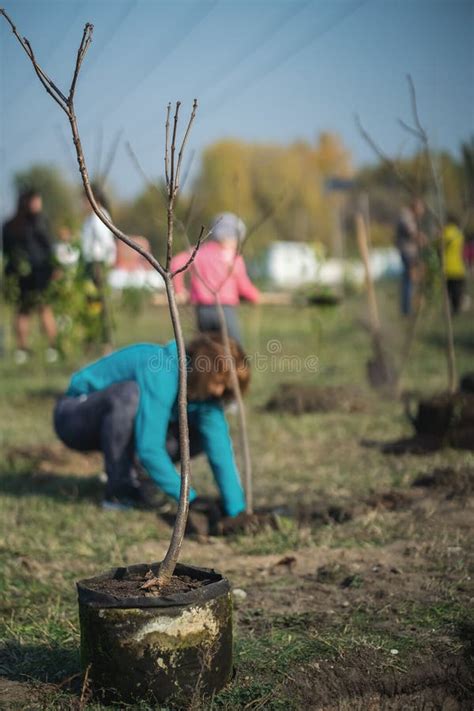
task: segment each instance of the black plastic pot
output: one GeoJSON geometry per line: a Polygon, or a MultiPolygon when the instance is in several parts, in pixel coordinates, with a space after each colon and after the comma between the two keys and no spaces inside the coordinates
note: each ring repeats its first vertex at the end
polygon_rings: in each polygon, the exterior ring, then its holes
{"type": "Polygon", "coordinates": [[[429,435],[443,438],[447,435],[452,419],[454,407],[453,401],[447,398],[434,398],[419,401],[417,407],[417,411],[415,415],[407,406],[407,414],[415,429],[418,435],[429,435]]]}
{"type": "Polygon", "coordinates": [[[416,415],[413,410],[409,396],[405,401],[406,414],[413,425],[418,436],[432,438],[440,445],[447,445],[461,449],[474,449],[474,394],[463,392],[451,394],[441,394],[428,399],[420,400],[417,404],[416,415]]]}
{"type": "Polygon", "coordinates": [[[216,571],[179,564],[174,573],[209,582],[197,589],[164,597],[146,597],[121,599],[111,594],[93,590],[95,580],[123,579],[129,574],[145,574],[150,568],[156,573],[159,564],[141,564],[123,568],[117,568],[95,578],[77,582],[81,635],[81,660],[84,671],[88,670],[88,679],[94,694],[106,703],[115,702],[133,703],[138,701],[161,702],[172,699],[183,705],[196,695],[207,696],[219,691],[230,680],[232,673],[232,600],[228,581],[216,571]]]}

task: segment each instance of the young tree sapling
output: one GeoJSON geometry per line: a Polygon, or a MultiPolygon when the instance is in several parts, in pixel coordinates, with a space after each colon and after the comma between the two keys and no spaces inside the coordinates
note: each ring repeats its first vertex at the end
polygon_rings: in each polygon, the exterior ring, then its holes
{"type": "MultiPolygon", "coordinates": [[[[32,63],[35,73],[46,91],[66,115],[68,120],[84,190],[93,211],[115,236],[146,259],[164,280],[172,326],[177,345],[179,373],[178,408],[179,422],[179,439],[181,458],[181,481],[178,508],[169,546],[157,575],[146,582],[143,587],[147,589],[153,588],[159,590],[165,586],[172,577],[181,549],[185,531],[189,507],[190,469],[189,434],[187,416],[187,369],[185,345],[173,283],[174,274],[171,270],[174,230],[174,209],[180,186],[180,176],[184,152],[197,109],[196,99],[177,154],[177,134],[181,102],[176,103],[170,141],[170,120],[171,104],[168,104],[166,117],[165,170],[167,197],[167,226],[166,259],[163,265],[149,252],[121,231],[104,213],[97,202],[92,189],[80,137],[74,103],[76,88],[82,64],[92,40],[93,24],[86,23],[78,50],[73,74],[68,93],[64,94],[41,67],[27,38],[21,36],[6,11],[0,8],[0,13],[8,23],[14,35],[32,63]]],[[[187,269],[194,260],[204,236],[204,227],[202,227],[199,236],[186,264],[179,271],[187,269]]]]}
{"type": "MultiPolygon", "coordinates": [[[[404,130],[418,140],[421,145],[427,161],[434,189],[436,203],[434,207],[427,203],[427,210],[434,220],[438,230],[441,236],[445,220],[445,212],[441,176],[438,170],[430,143],[429,135],[420,120],[417,103],[416,90],[412,77],[408,73],[407,78],[409,90],[413,125],[399,119],[399,123],[404,130]]],[[[444,250],[440,243],[441,278],[442,286],[444,319],[446,332],[446,349],[448,384],[448,389],[451,394],[455,392],[457,383],[453,327],[446,279],[444,269],[444,250]]],[[[361,134],[374,151],[393,172],[411,197],[418,197],[417,190],[403,175],[394,161],[390,159],[365,129],[362,125],[358,116],[356,116],[356,123],[361,134]]],[[[414,336],[422,304],[420,299],[410,331],[408,342],[405,348],[405,354],[409,353],[412,340],[414,336]]],[[[406,358],[402,363],[402,368],[405,363],[406,358]]]]}

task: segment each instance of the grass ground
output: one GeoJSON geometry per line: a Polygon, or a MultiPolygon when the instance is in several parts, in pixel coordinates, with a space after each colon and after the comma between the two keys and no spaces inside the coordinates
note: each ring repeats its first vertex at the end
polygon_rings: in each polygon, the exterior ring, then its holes
{"type": "MultiPolygon", "coordinates": [[[[304,507],[302,520],[282,519],[281,530],[230,540],[186,541],[182,559],[193,564],[216,567],[248,594],[236,611],[236,677],[229,687],[202,708],[225,709],[471,709],[473,685],[468,658],[473,653],[472,486],[456,487],[456,472],[474,466],[474,454],[448,449],[425,455],[386,455],[376,447],[363,447],[363,440],[390,441],[411,434],[400,403],[378,400],[365,385],[365,364],[371,348],[361,322],[365,313],[363,300],[356,295],[334,310],[279,306],[241,310],[247,350],[264,356],[255,362],[252,391],[248,402],[257,505],[304,507]],[[356,412],[335,412],[298,416],[263,412],[262,406],[281,381],[358,386],[364,406],[356,412]],[[413,479],[441,467],[452,467],[454,484],[412,488],[413,479]],[[333,508],[349,512],[347,516],[331,516],[333,508]]],[[[56,442],[50,423],[55,394],[65,387],[71,371],[87,360],[87,355],[72,362],[47,367],[40,359],[20,369],[7,358],[2,359],[0,519],[1,594],[0,707],[8,709],[100,709],[81,692],[78,625],[74,581],[113,566],[161,559],[170,530],[153,512],[101,512],[100,458],[69,453],[56,442]]],[[[440,307],[427,307],[405,374],[404,387],[430,393],[444,388],[446,382],[440,307]]],[[[116,310],[118,346],[140,340],[165,340],[172,334],[164,308],[151,306],[134,318],[116,310]]],[[[455,325],[460,373],[472,368],[474,340],[472,312],[461,315],[455,325]]],[[[384,320],[394,355],[399,351],[404,325],[398,317],[394,287],[388,286],[381,295],[384,320]]],[[[202,493],[214,491],[205,462],[197,461],[193,473],[195,486],[202,493]]],[[[184,309],[186,332],[192,332],[192,312],[184,309]]]]}

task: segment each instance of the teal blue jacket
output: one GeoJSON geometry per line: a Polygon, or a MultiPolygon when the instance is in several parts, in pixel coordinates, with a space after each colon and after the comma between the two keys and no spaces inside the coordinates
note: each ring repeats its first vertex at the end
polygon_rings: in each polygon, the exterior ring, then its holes
{"type": "MultiPolygon", "coordinates": [[[[166,439],[169,422],[177,420],[178,370],[177,346],[174,340],[163,346],[144,343],[126,347],[100,359],[75,373],[72,377],[66,395],[74,397],[102,390],[117,382],[132,381],[137,383],[140,393],[138,410],[135,421],[135,443],[137,455],[141,463],[158,486],[173,499],[179,500],[180,478],[166,450],[166,439]]],[[[215,398],[204,401],[189,401],[188,406],[188,422],[199,431],[203,448],[206,454],[221,495],[226,514],[233,517],[245,509],[245,501],[239,475],[236,467],[229,430],[221,402],[215,398]]],[[[193,488],[190,494],[190,502],[197,496],[193,488]]]]}

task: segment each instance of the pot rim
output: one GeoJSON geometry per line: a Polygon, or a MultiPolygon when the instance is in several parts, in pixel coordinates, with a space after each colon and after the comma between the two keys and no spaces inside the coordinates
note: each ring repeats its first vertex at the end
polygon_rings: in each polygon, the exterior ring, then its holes
{"type": "Polygon", "coordinates": [[[176,565],[175,573],[186,575],[198,580],[211,580],[207,584],[195,589],[162,597],[155,596],[145,597],[119,597],[112,594],[91,589],[89,585],[92,581],[116,579],[122,578],[129,573],[145,573],[151,569],[156,575],[160,562],[148,564],[142,563],[124,567],[113,568],[99,575],[77,581],[76,585],[79,605],[95,608],[118,608],[122,609],[141,608],[160,608],[181,607],[205,603],[230,592],[230,583],[225,577],[213,569],[193,566],[180,563],[176,565]]]}

